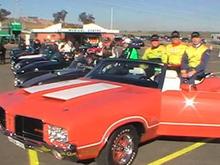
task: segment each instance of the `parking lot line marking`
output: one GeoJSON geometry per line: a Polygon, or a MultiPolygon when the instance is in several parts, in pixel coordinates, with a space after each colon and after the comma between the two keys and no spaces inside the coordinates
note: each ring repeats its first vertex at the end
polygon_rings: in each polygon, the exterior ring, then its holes
{"type": "Polygon", "coordinates": [[[28,150],[29,160],[29,164],[32,165],[39,165],[38,155],[36,151],[28,149],[30,150],[28,150]]]}
{"type": "Polygon", "coordinates": [[[194,144],[180,150],[164,157],[148,164],[149,165],[160,165],[169,161],[185,154],[192,151],[193,150],[194,150],[206,144],[205,142],[196,142],[198,143],[194,143],[194,144]]]}

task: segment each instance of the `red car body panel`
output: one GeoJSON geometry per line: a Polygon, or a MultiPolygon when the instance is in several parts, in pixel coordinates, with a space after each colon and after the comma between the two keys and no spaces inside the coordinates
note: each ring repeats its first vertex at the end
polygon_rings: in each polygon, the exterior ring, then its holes
{"type": "Polygon", "coordinates": [[[202,83],[197,85],[197,90],[187,91],[166,91],[162,93],[162,107],[160,121],[160,126],[157,134],[166,135],[186,136],[207,137],[220,137],[220,120],[218,116],[220,115],[219,107],[220,93],[220,79],[215,77],[208,78],[202,83]]]}
{"type": "Polygon", "coordinates": [[[6,110],[6,126],[9,131],[15,132],[15,125],[14,121],[15,115],[20,115],[39,119],[44,122],[44,139],[48,144],[52,143],[48,140],[47,124],[59,126],[68,130],[69,136],[69,142],[77,146],[77,155],[79,159],[95,158],[103,147],[111,134],[115,130],[121,126],[133,123],[138,123],[144,127],[144,133],[141,137],[141,143],[154,138],[163,135],[207,137],[220,137],[220,121],[219,117],[220,113],[219,109],[220,91],[220,78],[212,77],[207,79],[197,86],[197,91],[179,91],[171,90],[163,92],[159,89],[143,87],[101,80],[83,79],[79,81],[86,81],[81,83],[36,91],[30,91],[23,89],[13,92],[2,94],[0,98],[0,106],[6,110]],[[111,88],[102,91],[94,92],[75,97],[73,95],[71,99],[65,98],[59,98],[57,92],[83,87],[100,83],[106,85],[110,85],[111,88]],[[57,98],[48,97],[48,93],[51,95],[56,95],[57,98]]]}
{"type": "MultiPolygon", "coordinates": [[[[115,129],[125,124],[136,122],[141,123],[149,133],[148,135],[142,137],[142,142],[156,137],[156,129],[159,122],[160,104],[154,104],[155,100],[161,100],[160,89],[155,89],[140,87],[136,86],[110,82],[105,83],[121,86],[118,88],[85,95],[66,101],[58,99],[48,98],[43,96],[44,94],[92,84],[96,84],[104,81],[96,80],[89,80],[89,82],[85,83],[46,90],[34,93],[29,93],[23,90],[20,90],[14,93],[8,93],[5,98],[0,100],[0,103],[3,108],[7,110],[7,115],[6,120],[11,122],[7,122],[7,128],[14,133],[14,126],[13,119],[16,115],[20,115],[40,119],[49,124],[61,126],[70,132],[69,136],[70,142],[76,144],[80,158],[82,159],[94,157],[98,155],[99,151],[105,144],[106,140],[115,129]],[[115,104],[115,100],[117,100],[117,105],[115,104]],[[152,111],[147,110],[152,108],[152,111]]],[[[45,129],[44,139],[49,143],[50,143],[47,138],[46,127],[45,129]]]]}

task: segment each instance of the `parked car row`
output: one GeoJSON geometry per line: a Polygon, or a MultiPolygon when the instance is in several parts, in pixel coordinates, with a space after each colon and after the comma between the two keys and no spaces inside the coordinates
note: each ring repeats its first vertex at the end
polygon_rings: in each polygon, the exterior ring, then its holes
{"type": "Polygon", "coordinates": [[[85,76],[92,68],[93,70],[93,66],[89,66],[86,64],[80,61],[74,61],[67,67],[62,69],[54,70],[40,70],[37,72],[28,72],[24,74],[18,76],[18,75],[15,76],[14,85],[17,87],[29,87],[34,85],[38,85],[50,83],[59,81],[75,79],[81,77],[85,76]]]}
{"type": "Polygon", "coordinates": [[[43,50],[41,54],[35,54],[28,50],[23,50],[15,49],[11,51],[11,69],[15,76],[14,83],[15,87],[25,87],[47,83],[65,80],[78,78],[83,76],[89,72],[94,66],[91,60],[87,57],[83,58],[79,57],[74,61],[71,53],[62,53],[54,50],[49,47],[43,50]]]}

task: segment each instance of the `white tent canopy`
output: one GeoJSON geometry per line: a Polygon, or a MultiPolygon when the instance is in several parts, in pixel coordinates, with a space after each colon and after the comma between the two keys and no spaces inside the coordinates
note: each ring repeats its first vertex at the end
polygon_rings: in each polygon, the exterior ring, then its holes
{"type": "Polygon", "coordinates": [[[112,30],[106,29],[93,23],[83,25],[83,28],[62,28],[62,23],[57,23],[59,24],[55,24],[43,29],[32,29],[32,32],[35,33],[48,33],[65,32],[82,33],[109,33],[114,34],[119,33],[119,30],[112,30]]]}

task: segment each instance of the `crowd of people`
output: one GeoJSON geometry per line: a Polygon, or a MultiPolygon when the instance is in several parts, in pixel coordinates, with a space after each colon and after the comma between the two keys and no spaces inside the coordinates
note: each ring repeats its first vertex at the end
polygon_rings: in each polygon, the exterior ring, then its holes
{"type": "Polygon", "coordinates": [[[205,71],[208,63],[210,51],[207,46],[203,42],[199,32],[192,32],[191,35],[191,44],[187,45],[183,43],[182,42],[180,38],[180,33],[177,31],[173,31],[171,34],[171,43],[165,46],[160,44],[159,35],[155,34],[151,36],[151,46],[145,50],[145,52],[143,56],[142,57],[143,60],[147,60],[161,62],[167,64],[169,68],[174,69],[178,72],[181,78],[181,82],[183,83],[187,83],[191,85],[195,85],[195,80],[205,74],[205,71]]]}
{"type": "MultiPolygon", "coordinates": [[[[194,84],[195,80],[200,76],[202,76],[205,72],[209,58],[209,54],[210,50],[208,48],[204,43],[201,37],[199,32],[193,32],[191,35],[191,43],[187,45],[181,41],[181,37],[179,31],[173,31],[171,34],[171,41],[168,45],[161,44],[161,40],[159,34],[153,34],[150,39],[150,45],[145,51],[143,55],[140,55],[139,52],[133,44],[132,46],[132,40],[129,38],[125,38],[122,43],[122,45],[118,45],[120,44],[114,40],[101,40],[97,45],[93,53],[97,56],[101,57],[135,59],[150,60],[148,61],[158,62],[166,64],[169,68],[174,69],[178,72],[182,82],[185,82],[189,84],[194,84]]],[[[85,56],[85,52],[81,52],[79,43],[73,43],[69,40],[65,42],[54,42],[53,45],[55,50],[61,52],[69,53],[73,54],[73,58],[79,58],[85,56]]],[[[32,44],[33,50],[40,52],[40,48],[42,48],[45,44],[41,44],[39,40],[34,40],[32,44]]],[[[1,63],[5,64],[5,54],[6,50],[3,45],[0,45],[0,59],[1,63]]],[[[92,56],[87,54],[90,59],[92,56]]]]}

